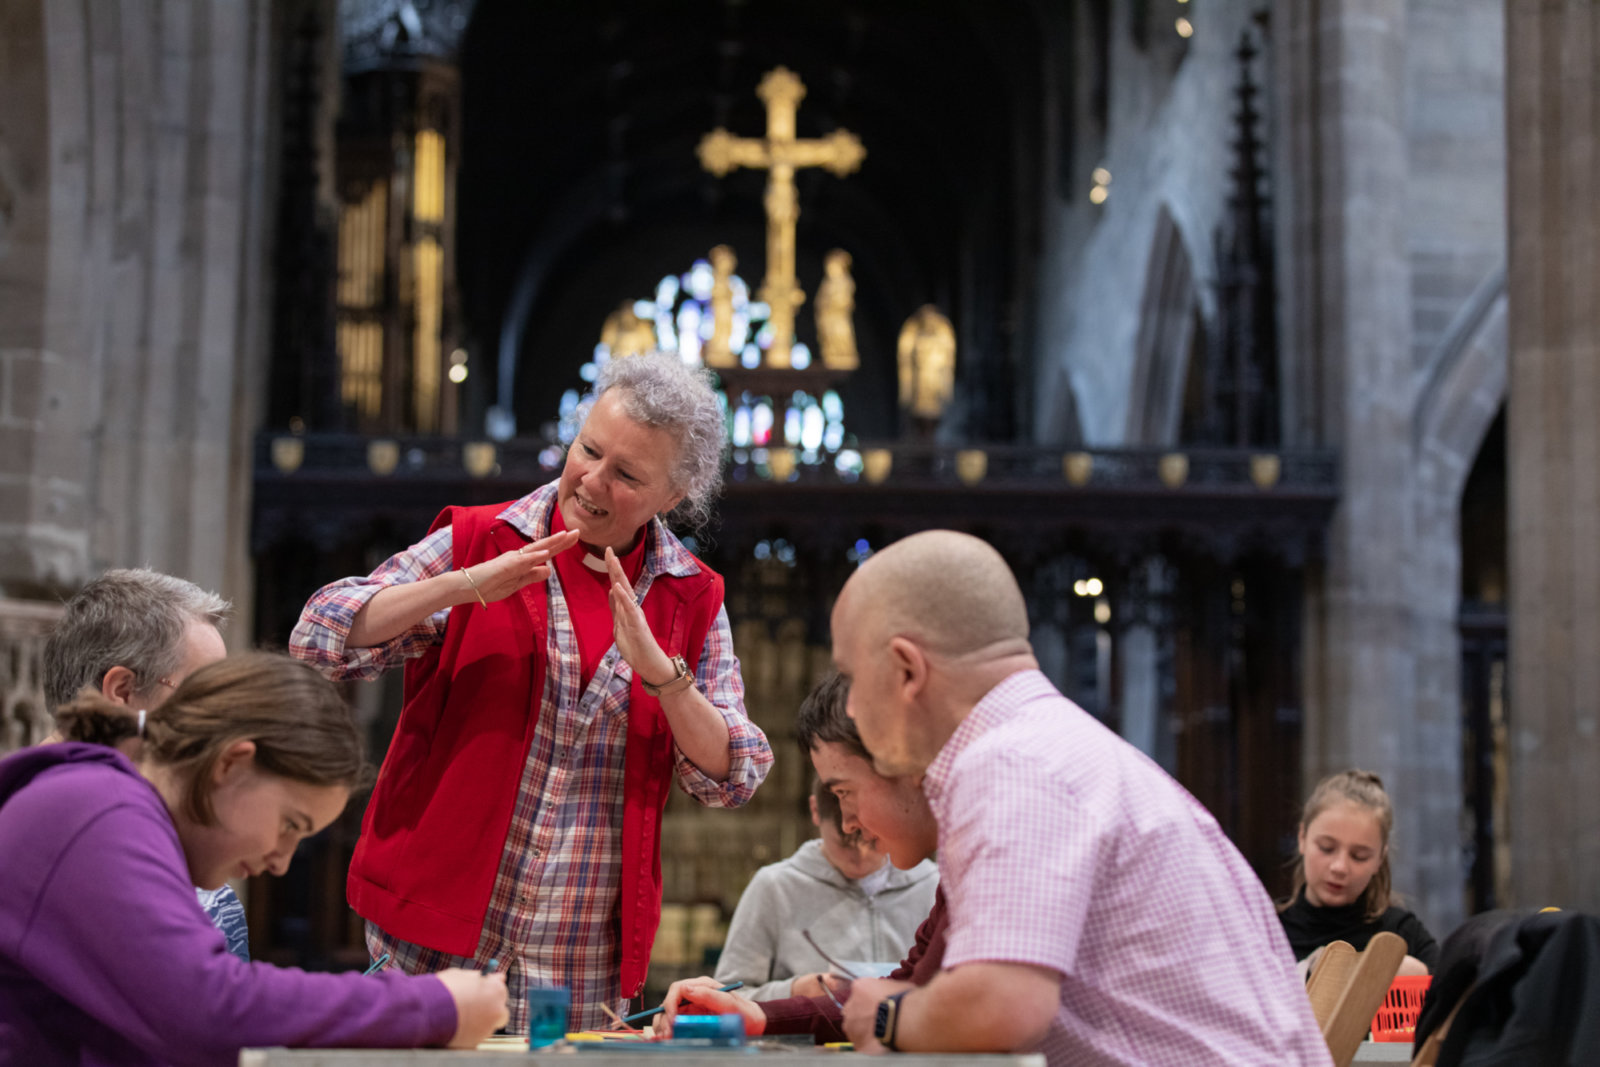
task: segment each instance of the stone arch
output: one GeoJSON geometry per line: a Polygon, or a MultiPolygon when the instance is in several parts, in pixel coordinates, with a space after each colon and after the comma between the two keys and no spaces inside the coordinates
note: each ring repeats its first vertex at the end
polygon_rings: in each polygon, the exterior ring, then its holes
{"type": "Polygon", "coordinates": [[[1507,394],[1507,283],[1503,267],[1489,274],[1462,308],[1419,376],[1411,426],[1415,469],[1413,515],[1417,552],[1406,590],[1413,614],[1415,663],[1414,738],[1423,756],[1416,769],[1420,782],[1408,804],[1414,811],[1397,814],[1405,831],[1403,850],[1396,854],[1396,883],[1412,885],[1420,910],[1446,929],[1463,919],[1458,832],[1461,786],[1462,702],[1460,612],[1461,569],[1460,510],[1462,492],[1478,451],[1507,394]]]}
{"type": "Polygon", "coordinates": [[[1488,275],[1463,307],[1424,369],[1413,420],[1413,443],[1420,460],[1431,456],[1451,466],[1451,475],[1441,485],[1451,496],[1458,496],[1482,440],[1505,398],[1507,378],[1506,277],[1503,266],[1488,275]]]}
{"type": "Polygon", "coordinates": [[[1166,205],[1162,204],[1156,220],[1140,308],[1125,439],[1129,445],[1159,445],[1175,443],[1178,439],[1189,359],[1196,322],[1197,297],[1193,263],[1181,231],[1166,205]]]}

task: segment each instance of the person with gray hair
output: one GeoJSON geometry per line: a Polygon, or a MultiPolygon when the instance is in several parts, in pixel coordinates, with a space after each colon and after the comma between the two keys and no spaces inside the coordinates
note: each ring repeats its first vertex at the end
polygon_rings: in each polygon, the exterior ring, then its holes
{"type": "MultiPolygon", "coordinates": [[[[227,655],[220,628],[231,612],[231,604],[220,596],[182,578],[145,568],[111,569],[88,583],[66,603],[63,615],[47,641],[43,652],[43,682],[48,706],[53,710],[73,702],[88,689],[118,704],[145,711],[159,707],[190,673],[227,655]]],[[[226,940],[229,951],[247,962],[250,958],[245,910],[235,891],[225,883],[216,890],[196,889],[199,903],[226,940]]],[[[59,731],[47,738],[47,743],[62,740],[59,731]]]]}
{"type": "Polygon", "coordinates": [[[574,1029],[604,1024],[601,1005],[617,1008],[642,990],[660,910],[660,815],[673,781],[703,805],[731,807],[747,803],[773,762],[766,736],[747,718],[720,577],[687,551],[662,518],[706,519],[719,486],[726,426],[706,374],[671,355],[648,353],[608,361],[558,480],[510,503],[445,509],[426,538],[364,575],[335,581],[312,595],[291,638],[290,651],[336,679],[367,679],[404,664],[406,701],[363,823],[346,886],[351,906],[366,919],[369,950],[411,973],[498,962],[510,985],[513,1032],[527,1029],[526,989],[537,984],[570,987],[574,1029]]]}
{"type": "Polygon", "coordinates": [[[232,609],[228,601],[184,579],[147,569],[111,569],[90,582],[66,603],[64,614],[47,641],[43,654],[45,696],[52,710],[73,700],[87,687],[116,702],[148,708],[157,707],[188,673],[227,654],[219,629],[232,609]]]}

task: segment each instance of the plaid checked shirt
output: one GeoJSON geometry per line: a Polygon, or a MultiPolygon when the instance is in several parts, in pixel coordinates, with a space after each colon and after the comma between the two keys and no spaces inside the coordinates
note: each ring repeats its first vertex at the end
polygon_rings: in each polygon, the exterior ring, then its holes
{"type": "Polygon", "coordinates": [[[1033,964],[1061,975],[1059,1011],[1040,1047],[1050,1067],[1091,1064],[1185,1067],[1204,1064],[1329,1064],[1328,1055],[1272,903],[1254,873],[1205,809],[1151,761],[1062,696],[1040,672],[1032,670],[1011,674],[979,701],[929,767],[923,787],[938,823],[941,884],[951,914],[943,968],[981,961],[1033,964]]]}
{"type": "MultiPolygon", "coordinates": [[[[388,951],[395,964],[414,974],[456,966],[480,967],[493,958],[507,974],[514,1032],[526,1030],[526,991],[530,983],[567,985],[573,992],[572,1026],[581,1028],[607,1024],[600,1003],[621,1011],[616,907],[619,899],[624,756],[631,670],[612,646],[586,688],[582,686],[577,638],[556,573],[547,579],[549,603],[546,682],[540,718],[525,767],[477,952],[471,960],[404,942],[368,922],[367,941],[374,958],[388,951]]],[[[370,679],[443,641],[449,611],[438,612],[382,646],[345,649],[345,639],[355,615],[379,589],[451,571],[451,529],[445,528],[391,558],[366,578],[346,578],[320,589],[307,604],[291,639],[290,652],[336,679],[370,679]]],[[[773,757],[765,736],[744,714],[742,683],[725,607],[710,628],[696,671],[696,686],[722,714],[729,730],[731,767],[726,782],[712,780],[675,749],[677,784],[702,804],[730,808],[746,803],[769,771],[773,757]]],[[[642,602],[657,575],[693,575],[700,570],[695,560],[659,520],[655,520],[635,592],[642,602]]],[[[556,489],[554,482],[513,503],[499,516],[532,540],[547,535],[556,489]]]]}

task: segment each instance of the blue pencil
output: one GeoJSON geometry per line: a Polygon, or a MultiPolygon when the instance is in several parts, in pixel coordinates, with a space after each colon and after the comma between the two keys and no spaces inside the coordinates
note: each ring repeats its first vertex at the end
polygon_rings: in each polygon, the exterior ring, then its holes
{"type": "MultiPolygon", "coordinates": [[[[664,1011],[667,1005],[662,1005],[624,1017],[622,1021],[629,1024],[649,1018],[664,1011]]],[[[730,992],[741,987],[745,984],[741,981],[736,981],[720,987],[718,992],[730,992]]]]}

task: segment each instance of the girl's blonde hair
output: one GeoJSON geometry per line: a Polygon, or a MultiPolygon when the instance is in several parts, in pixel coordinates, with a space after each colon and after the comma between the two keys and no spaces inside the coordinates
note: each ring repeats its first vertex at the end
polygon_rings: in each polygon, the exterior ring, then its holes
{"type": "Polygon", "coordinates": [[[198,825],[213,825],[213,768],[231,746],[244,739],[255,743],[254,763],[261,771],[316,786],[337,785],[352,790],[366,786],[371,773],[355,718],[333,684],[311,667],[282,655],[258,652],[235,655],[202,667],[187,677],[164,703],[145,713],[108,700],[90,688],[56,712],[65,739],[111,746],[138,737],[142,744],[138,757],[174,770],[183,785],[182,814],[198,825]]]}
{"type": "MultiPolygon", "coordinates": [[[[1351,769],[1326,777],[1316,786],[1304,807],[1299,827],[1301,835],[1320,814],[1338,803],[1350,803],[1369,810],[1378,822],[1382,845],[1382,858],[1378,870],[1357,902],[1362,908],[1364,917],[1369,920],[1380,918],[1395,899],[1392,886],[1389,844],[1394,819],[1392,803],[1379,776],[1365,770],[1351,769]]],[[[1298,898],[1306,886],[1304,855],[1297,849],[1293,874],[1293,890],[1279,910],[1283,910],[1298,898]]]]}

